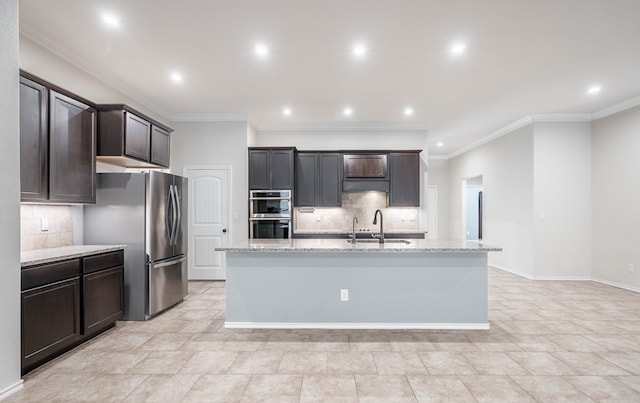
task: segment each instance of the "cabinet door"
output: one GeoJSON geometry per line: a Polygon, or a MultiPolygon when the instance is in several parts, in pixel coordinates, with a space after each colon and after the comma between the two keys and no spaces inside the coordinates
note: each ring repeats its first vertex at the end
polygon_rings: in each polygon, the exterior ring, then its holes
{"type": "Polygon", "coordinates": [[[163,129],[154,125],[151,129],[151,163],[157,164],[166,167],[170,167],[170,133],[163,129]]]}
{"type": "Polygon", "coordinates": [[[47,122],[48,92],[45,87],[20,76],[20,165],[21,201],[40,201],[47,200],[48,196],[48,133],[47,122]]]}
{"type": "Polygon", "coordinates": [[[249,189],[270,189],[270,155],[269,150],[249,150],[249,189]]]}
{"type": "Polygon", "coordinates": [[[55,202],[95,203],[95,181],[96,129],[96,110],[85,104],[66,96],[50,91],[50,120],[49,124],[50,158],[50,189],[49,200],[55,202]]]}
{"type": "Polygon", "coordinates": [[[318,164],[317,162],[318,154],[314,153],[298,153],[296,157],[295,176],[295,183],[294,204],[297,206],[318,206],[318,195],[317,190],[318,186],[318,164]]]}
{"type": "Polygon", "coordinates": [[[126,156],[127,156],[145,161],[150,161],[150,150],[151,124],[147,121],[135,115],[125,111],[125,134],[124,151],[126,156]]]}
{"type": "Polygon", "coordinates": [[[124,286],[123,279],[124,277],[123,266],[100,271],[83,276],[83,334],[88,335],[94,333],[111,325],[116,321],[122,318],[124,310],[124,286]]]}
{"type": "Polygon", "coordinates": [[[80,283],[79,276],[68,280],[22,292],[21,299],[22,329],[21,340],[22,362],[23,373],[28,371],[42,361],[60,353],[80,339],[80,283]]]}
{"type": "Polygon", "coordinates": [[[293,189],[293,167],[294,163],[293,156],[293,149],[288,150],[271,150],[271,189],[281,190],[284,189],[293,189]]]}
{"type": "Polygon", "coordinates": [[[321,153],[319,156],[319,181],[318,179],[319,188],[318,193],[319,195],[318,206],[341,206],[342,198],[342,154],[334,153],[321,153]]]}
{"type": "Polygon", "coordinates": [[[420,159],[418,153],[392,153],[389,155],[390,161],[390,183],[389,206],[419,206],[420,202],[420,159]]]}

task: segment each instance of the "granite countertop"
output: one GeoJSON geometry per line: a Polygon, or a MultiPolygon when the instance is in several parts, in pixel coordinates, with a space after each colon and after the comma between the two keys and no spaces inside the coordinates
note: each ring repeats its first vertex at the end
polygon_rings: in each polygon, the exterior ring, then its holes
{"type": "Polygon", "coordinates": [[[290,240],[270,239],[253,239],[214,248],[218,251],[241,252],[403,252],[492,252],[503,251],[500,247],[489,246],[479,242],[452,240],[438,240],[412,239],[405,243],[394,242],[390,240],[383,244],[377,243],[367,243],[360,241],[355,244],[351,244],[344,239],[294,239],[290,240]]]}
{"type": "Polygon", "coordinates": [[[29,266],[47,263],[80,257],[91,255],[99,253],[104,253],[124,249],[126,245],[75,245],[71,246],[33,250],[21,252],[21,266],[29,266]]]}
{"type": "MultiPolygon", "coordinates": [[[[341,230],[329,230],[325,231],[319,230],[295,230],[293,234],[305,234],[303,235],[312,234],[317,234],[321,235],[330,234],[347,235],[351,235],[353,231],[341,230]]],[[[427,232],[424,230],[393,230],[389,231],[385,230],[384,233],[387,234],[424,234],[427,232]]],[[[365,231],[357,230],[355,234],[367,234],[378,233],[378,231],[365,231]]]]}

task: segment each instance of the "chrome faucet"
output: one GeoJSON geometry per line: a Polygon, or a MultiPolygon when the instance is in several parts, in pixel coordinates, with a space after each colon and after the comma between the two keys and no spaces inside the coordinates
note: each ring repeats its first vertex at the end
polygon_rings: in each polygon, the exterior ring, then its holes
{"type": "Polygon", "coordinates": [[[356,242],[355,224],[359,222],[358,221],[357,217],[354,216],[352,222],[352,236],[351,234],[352,243],[355,244],[356,242]]]}
{"type": "Polygon", "coordinates": [[[377,224],[377,217],[379,212],[380,218],[380,230],[379,241],[382,245],[384,243],[384,239],[383,220],[383,215],[381,210],[377,209],[374,214],[373,226],[377,224]]]}

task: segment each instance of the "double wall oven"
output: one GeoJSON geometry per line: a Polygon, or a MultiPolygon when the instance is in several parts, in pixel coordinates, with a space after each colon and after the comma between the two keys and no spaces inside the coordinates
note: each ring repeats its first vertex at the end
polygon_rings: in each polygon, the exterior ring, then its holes
{"type": "Polygon", "coordinates": [[[262,238],[291,239],[291,227],[292,205],[291,190],[250,190],[249,207],[249,236],[251,239],[262,238]]]}

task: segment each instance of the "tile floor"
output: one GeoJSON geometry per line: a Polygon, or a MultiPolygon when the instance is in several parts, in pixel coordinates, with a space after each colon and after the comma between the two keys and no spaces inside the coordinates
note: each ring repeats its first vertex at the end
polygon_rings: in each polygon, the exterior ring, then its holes
{"type": "Polygon", "coordinates": [[[114,329],[29,374],[21,391],[9,397],[6,402],[94,401],[241,402],[490,402],[576,401],[640,402],[640,294],[592,282],[531,281],[505,272],[490,269],[490,331],[231,330],[223,328],[225,299],[223,282],[191,282],[189,296],[182,304],[148,322],[122,322],[114,329]]]}

